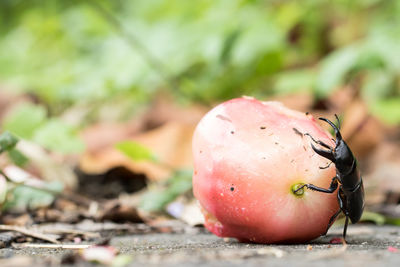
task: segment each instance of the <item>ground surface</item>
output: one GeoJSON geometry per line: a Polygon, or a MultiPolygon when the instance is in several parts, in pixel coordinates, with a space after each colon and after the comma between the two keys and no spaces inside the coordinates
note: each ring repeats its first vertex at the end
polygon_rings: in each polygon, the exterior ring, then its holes
{"type": "MultiPolygon", "coordinates": [[[[400,227],[386,226],[354,225],[348,229],[348,245],[336,244],[328,244],[332,238],[341,235],[341,228],[334,228],[330,230],[328,236],[319,238],[308,244],[286,245],[270,245],[242,244],[230,239],[222,239],[201,230],[188,228],[182,233],[153,233],[137,235],[128,235],[112,237],[110,244],[120,250],[122,254],[128,254],[133,256],[133,262],[128,266],[239,266],[243,265],[250,266],[321,266],[321,264],[333,266],[400,266],[400,227]]],[[[36,266],[59,265],[64,255],[71,254],[71,250],[63,249],[21,248],[2,248],[0,252],[0,266],[6,266],[31,265],[33,261],[36,266]]],[[[84,262],[79,262],[75,265],[88,266],[92,265],[84,262]]]]}

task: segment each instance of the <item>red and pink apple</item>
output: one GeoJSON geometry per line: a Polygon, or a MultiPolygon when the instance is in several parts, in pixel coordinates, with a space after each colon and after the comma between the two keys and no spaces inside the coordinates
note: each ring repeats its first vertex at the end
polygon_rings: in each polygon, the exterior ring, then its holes
{"type": "Polygon", "coordinates": [[[333,146],[332,136],[320,127],[313,116],[289,109],[277,102],[262,102],[252,98],[238,98],[223,103],[208,112],[199,123],[194,133],[193,142],[194,167],[193,184],[194,195],[199,201],[205,217],[205,226],[213,233],[222,237],[234,237],[244,242],[273,243],[307,242],[325,233],[330,217],[339,209],[336,194],[326,194],[305,189],[295,193],[293,189],[304,183],[311,183],[320,187],[328,188],[332,178],[336,175],[333,163],[329,168],[319,169],[329,164],[328,160],[318,155],[312,150],[310,137],[301,134],[308,133],[315,138],[333,146]]]}

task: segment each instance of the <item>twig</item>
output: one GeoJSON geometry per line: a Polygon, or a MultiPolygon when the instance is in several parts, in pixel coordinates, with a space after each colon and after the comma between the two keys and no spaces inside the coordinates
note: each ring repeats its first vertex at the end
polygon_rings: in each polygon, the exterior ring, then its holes
{"type": "Polygon", "coordinates": [[[58,249],[85,249],[90,247],[93,245],[85,244],[37,244],[29,243],[15,244],[15,243],[11,245],[16,248],[39,248],[58,249]]]}
{"type": "Polygon", "coordinates": [[[0,231],[13,231],[21,233],[27,236],[29,236],[38,239],[50,242],[50,243],[59,244],[60,242],[55,239],[48,236],[44,234],[33,231],[23,227],[8,225],[0,225],[0,231]]]}
{"type": "Polygon", "coordinates": [[[100,237],[100,234],[95,232],[91,232],[83,231],[72,229],[67,229],[63,228],[59,229],[55,228],[56,229],[47,229],[43,230],[44,233],[53,234],[68,234],[79,235],[88,237],[92,238],[96,238],[100,237]]]}

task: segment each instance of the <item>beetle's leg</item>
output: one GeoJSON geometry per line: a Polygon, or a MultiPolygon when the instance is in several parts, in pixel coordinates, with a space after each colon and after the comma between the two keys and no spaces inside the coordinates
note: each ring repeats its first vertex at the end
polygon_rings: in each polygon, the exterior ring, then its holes
{"type": "Polygon", "coordinates": [[[339,205],[339,209],[330,219],[327,226],[326,231],[323,235],[326,235],[329,229],[332,225],[336,218],[343,210],[344,204],[343,206],[343,201],[340,196],[340,188],[337,194],[337,197],[339,205]]]}
{"type": "Polygon", "coordinates": [[[305,186],[306,187],[311,190],[320,192],[325,193],[332,193],[337,189],[338,185],[337,177],[335,176],[332,180],[332,181],[329,188],[327,189],[318,187],[312,184],[304,184],[294,191],[296,194],[301,188],[302,190],[305,186]]]}
{"type": "Polygon", "coordinates": [[[346,239],[347,226],[348,226],[349,217],[346,215],[346,218],[344,226],[343,234],[343,238],[344,242],[346,242],[345,238],[346,239]]]}
{"type": "Polygon", "coordinates": [[[319,167],[319,169],[326,169],[330,167],[330,165],[334,162],[331,161],[327,166],[323,167],[319,167]]]}

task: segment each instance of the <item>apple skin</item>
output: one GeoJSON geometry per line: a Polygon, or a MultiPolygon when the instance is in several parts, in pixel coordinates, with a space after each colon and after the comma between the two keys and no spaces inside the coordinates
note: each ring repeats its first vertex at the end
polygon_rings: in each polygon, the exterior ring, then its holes
{"type": "Polygon", "coordinates": [[[292,186],[301,183],[311,183],[319,187],[328,188],[332,179],[335,175],[334,163],[328,169],[319,169],[328,165],[329,161],[314,152],[311,147],[311,138],[300,133],[307,133],[333,147],[332,136],[320,127],[313,117],[287,108],[278,102],[262,102],[252,98],[245,97],[230,100],[219,105],[207,113],[198,124],[193,137],[193,154],[194,158],[193,191],[201,206],[205,219],[205,228],[220,237],[233,237],[242,242],[267,243],[298,243],[310,241],[325,233],[330,218],[339,209],[336,191],[332,194],[321,193],[305,189],[303,195],[299,196],[293,193],[292,186]]]}

